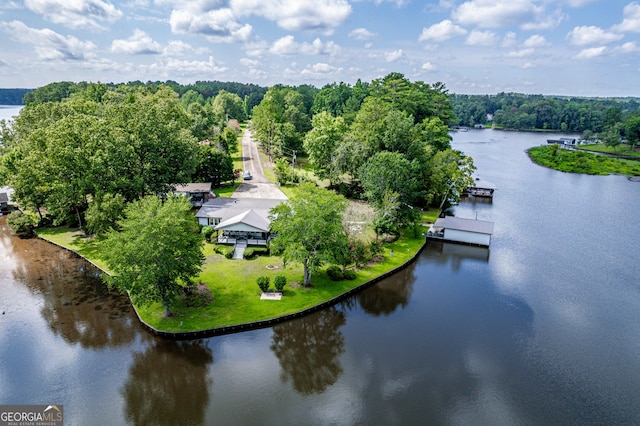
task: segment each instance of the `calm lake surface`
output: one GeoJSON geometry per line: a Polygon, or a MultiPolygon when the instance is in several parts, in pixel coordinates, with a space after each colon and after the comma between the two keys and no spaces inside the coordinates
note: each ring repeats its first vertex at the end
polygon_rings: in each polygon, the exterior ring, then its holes
{"type": "Polygon", "coordinates": [[[85,262],[40,240],[19,240],[8,233],[3,217],[0,223],[0,404],[63,404],[67,425],[141,424],[285,425],[357,425],[470,424],[475,425],[640,424],[640,227],[637,220],[640,209],[640,184],[621,176],[598,177],[566,174],[536,166],[526,156],[525,149],[545,142],[549,135],[485,130],[455,133],[453,146],[474,157],[479,176],[498,187],[493,203],[465,201],[454,209],[457,216],[495,221],[495,232],[490,250],[430,242],[415,264],[332,309],[266,329],[188,342],[165,341],[147,334],[137,322],[126,298],[104,290],[96,271],[85,262]]]}

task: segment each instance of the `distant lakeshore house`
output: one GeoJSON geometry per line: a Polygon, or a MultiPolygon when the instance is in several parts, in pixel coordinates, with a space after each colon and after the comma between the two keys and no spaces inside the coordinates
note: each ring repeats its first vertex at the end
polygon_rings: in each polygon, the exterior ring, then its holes
{"type": "Polygon", "coordinates": [[[211,191],[212,183],[189,183],[184,185],[176,185],[175,190],[172,192],[177,195],[182,195],[187,197],[191,203],[193,207],[200,207],[210,199],[216,197],[211,191]]]}
{"type": "Polygon", "coordinates": [[[562,138],[554,139],[547,139],[547,143],[550,144],[556,144],[564,146],[575,146],[579,144],[580,143],[578,139],[576,138],[560,137],[562,138]]]}
{"type": "Polygon", "coordinates": [[[199,224],[203,226],[213,226],[217,234],[217,242],[221,244],[235,244],[240,240],[246,240],[248,245],[266,245],[271,236],[269,214],[270,210],[284,201],[277,199],[240,198],[220,198],[210,200],[201,207],[196,214],[199,224]]]}

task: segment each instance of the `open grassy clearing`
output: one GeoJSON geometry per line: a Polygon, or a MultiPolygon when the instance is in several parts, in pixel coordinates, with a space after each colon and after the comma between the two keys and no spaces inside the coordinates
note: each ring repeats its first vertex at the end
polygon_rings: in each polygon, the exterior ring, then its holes
{"type": "Polygon", "coordinates": [[[615,148],[606,145],[601,143],[596,144],[592,144],[577,146],[576,148],[580,150],[586,151],[590,151],[606,153],[617,155],[631,156],[640,157],[640,148],[637,148],[633,151],[631,151],[631,146],[627,144],[622,144],[615,148]]]}

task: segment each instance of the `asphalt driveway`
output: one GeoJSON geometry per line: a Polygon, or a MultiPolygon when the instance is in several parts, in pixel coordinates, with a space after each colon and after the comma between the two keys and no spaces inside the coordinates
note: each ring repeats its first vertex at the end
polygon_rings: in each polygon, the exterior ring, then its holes
{"type": "Polygon", "coordinates": [[[286,195],[273,183],[265,177],[263,169],[258,152],[258,144],[253,138],[249,129],[246,129],[242,138],[242,151],[244,171],[249,171],[252,176],[252,180],[244,180],[243,182],[231,196],[235,198],[253,198],[276,199],[287,200],[286,195]]]}

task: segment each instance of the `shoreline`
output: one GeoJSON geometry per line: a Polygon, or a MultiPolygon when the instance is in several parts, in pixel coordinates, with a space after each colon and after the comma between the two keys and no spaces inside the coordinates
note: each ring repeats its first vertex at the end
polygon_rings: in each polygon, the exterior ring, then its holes
{"type": "MultiPolygon", "coordinates": [[[[349,290],[323,302],[303,310],[269,319],[192,331],[168,331],[155,328],[144,320],[141,316],[136,306],[129,300],[139,322],[146,331],[156,336],[173,340],[191,340],[260,329],[305,316],[310,314],[332,306],[353,295],[398,272],[404,269],[413,263],[423,251],[428,241],[425,236],[425,240],[412,256],[402,264],[391,269],[349,290]]],[[[109,275],[109,273],[90,259],[71,248],[37,234],[37,238],[68,251],[85,260],[102,272],[109,275]]]]}

